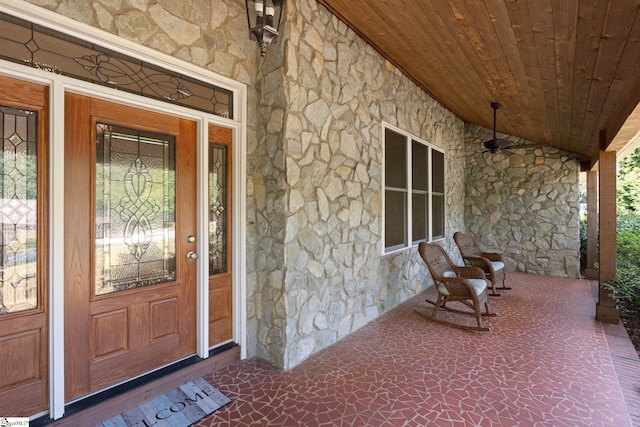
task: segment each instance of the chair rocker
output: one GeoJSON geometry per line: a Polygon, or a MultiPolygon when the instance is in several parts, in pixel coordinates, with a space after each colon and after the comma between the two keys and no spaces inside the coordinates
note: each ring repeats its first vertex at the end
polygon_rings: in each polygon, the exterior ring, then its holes
{"type": "Polygon", "coordinates": [[[501,296],[496,290],[508,290],[512,288],[505,285],[506,275],[505,263],[502,255],[498,253],[482,251],[476,240],[469,235],[460,232],[456,232],[453,237],[465,263],[469,265],[481,268],[485,273],[491,284],[491,289],[490,296],[501,296]],[[502,287],[496,288],[496,281],[502,280],[502,287]]]}
{"type": "Polygon", "coordinates": [[[458,266],[453,263],[444,249],[438,245],[421,242],[418,248],[419,253],[433,278],[437,291],[437,298],[436,302],[426,299],[428,303],[433,304],[434,308],[430,316],[422,315],[435,322],[449,325],[462,329],[480,331],[489,331],[490,329],[482,325],[482,316],[496,316],[490,311],[487,290],[487,282],[485,274],[480,268],[471,266],[458,266]],[[437,318],[438,310],[442,309],[476,316],[477,327],[464,325],[437,318]],[[455,301],[461,302],[474,311],[460,310],[447,307],[447,303],[455,301]],[[481,311],[484,305],[484,312],[481,311]]]}

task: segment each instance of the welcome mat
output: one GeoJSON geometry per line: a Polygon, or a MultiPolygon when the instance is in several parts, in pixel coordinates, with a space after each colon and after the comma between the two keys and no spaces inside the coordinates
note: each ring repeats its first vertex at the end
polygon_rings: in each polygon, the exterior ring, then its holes
{"type": "Polygon", "coordinates": [[[187,427],[232,401],[203,379],[199,378],[170,391],[152,400],[133,408],[95,426],[96,427],[149,427],[154,426],[187,427]]]}

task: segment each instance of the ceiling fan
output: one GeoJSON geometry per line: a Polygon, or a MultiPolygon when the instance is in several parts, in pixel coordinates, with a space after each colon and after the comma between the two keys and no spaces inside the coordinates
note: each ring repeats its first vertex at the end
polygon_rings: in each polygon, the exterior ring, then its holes
{"type": "Polygon", "coordinates": [[[507,154],[511,153],[504,150],[535,148],[548,147],[552,145],[549,143],[535,143],[519,144],[507,139],[500,139],[496,137],[496,110],[501,108],[501,104],[495,102],[491,102],[491,106],[493,110],[493,138],[485,141],[483,143],[485,150],[483,153],[489,152],[494,154],[503,151],[507,154]]]}

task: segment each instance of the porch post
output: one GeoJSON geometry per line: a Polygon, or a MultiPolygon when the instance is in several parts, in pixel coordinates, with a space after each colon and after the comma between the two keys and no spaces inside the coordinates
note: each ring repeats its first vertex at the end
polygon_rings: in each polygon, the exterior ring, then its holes
{"type": "Polygon", "coordinates": [[[585,275],[587,279],[596,280],[599,278],[596,264],[598,261],[598,171],[586,171],[586,178],[587,206],[587,227],[586,231],[587,243],[586,264],[585,275]]]}
{"type": "Polygon", "coordinates": [[[604,322],[617,324],[619,320],[619,312],[613,299],[607,290],[603,288],[603,284],[614,279],[616,275],[617,252],[616,236],[616,152],[600,150],[599,155],[599,278],[599,297],[596,309],[596,319],[604,322]]]}

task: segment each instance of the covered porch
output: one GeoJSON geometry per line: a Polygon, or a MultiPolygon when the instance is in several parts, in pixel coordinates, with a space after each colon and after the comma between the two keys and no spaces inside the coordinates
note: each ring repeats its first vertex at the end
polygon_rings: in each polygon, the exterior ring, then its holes
{"type": "MultiPolygon", "coordinates": [[[[148,1],[149,9],[131,13],[127,4],[107,10],[97,2],[90,13],[65,6],[75,2],[0,1],[9,15],[100,45],[203,80],[233,87],[237,118],[197,116],[200,153],[209,145],[203,125],[211,121],[231,132],[236,153],[234,208],[234,273],[233,340],[250,359],[241,362],[238,347],[206,369],[200,364],[189,373],[204,375],[234,402],[200,424],[423,424],[436,419],[438,425],[470,423],[499,425],[591,422],[595,425],[630,425],[604,328],[596,319],[618,321],[615,305],[605,292],[598,295],[596,282],[549,278],[544,275],[578,277],[578,170],[590,171],[589,209],[599,216],[599,229],[590,228],[590,243],[599,232],[600,254],[610,254],[615,246],[615,153],[619,148],[612,140],[639,100],[640,77],[636,74],[638,4],[584,4],[549,9],[532,2],[528,11],[518,2],[499,2],[492,9],[458,8],[452,1],[420,9],[421,1],[404,1],[397,20],[357,1],[288,1],[281,40],[264,60],[248,45],[243,2],[195,2],[183,11],[148,1]],[[523,272],[510,276],[514,289],[492,303],[500,317],[486,320],[493,332],[479,335],[434,324],[419,315],[430,281],[415,250],[416,242],[444,238],[448,250],[455,230],[478,231],[472,217],[484,217],[491,212],[492,227],[502,233],[505,221],[531,220],[543,236],[522,233],[520,224],[509,228],[509,246],[497,237],[489,246],[527,252],[507,267],[523,272]],[[427,230],[417,237],[407,230],[401,251],[387,250],[385,224],[393,222],[385,209],[386,128],[405,136],[406,147],[415,140],[444,154],[446,194],[431,194],[444,209],[415,216],[431,225],[434,215],[446,226],[443,235],[427,230]],[[495,154],[485,144],[497,130],[499,137],[517,144],[544,144],[522,156],[495,154]],[[397,32],[375,24],[371,33],[339,6],[349,4],[356,16],[400,24],[397,32]],[[533,203],[524,211],[508,197],[517,194],[553,200],[549,207],[533,203]],[[467,196],[479,181],[496,192],[480,191],[476,199],[498,198],[485,210],[467,196]],[[143,17],[158,34],[120,31],[143,17]],[[498,124],[492,126],[489,104],[495,100],[503,104],[498,124]],[[539,218],[551,212],[566,223],[541,226],[539,218]],[[373,36],[389,33],[402,35],[389,47],[373,36]],[[427,28],[424,37],[409,37],[406,28],[427,28]],[[481,159],[483,180],[467,173],[481,159]],[[433,82],[418,78],[422,74],[439,77],[433,82]],[[388,53],[401,51],[410,63],[388,53]],[[414,16],[427,20],[405,25],[414,16]],[[546,190],[559,183],[564,192],[546,190]],[[259,360],[280,364],[272,368],[259,360]]],[[[27,415],[47,413],[61,425],[88,425],[106,418],[105,405],[71,414],[65,374],[81,372],[63,341],[73,325],[89,325],[90,316],[68,301],[70,256],[63,255],[64,230],[76,229],[69,213],[89,204],[63,199],[88,179],[62,179],[77,163],[89,168],[95,159],[66,164],[51,144],[51,193],[38,189],[43,202],[51,205],[50,231],[41,239],[51,267],[40,303],[41,345],[36,353],[43,369],[42,406],[27,415]],[[68,312],[80,320],[61,322],[68,312]]],[[[64,95],[75,92],[193,119],[194,113],[135,95],[130,99],[90,82],[80,84],[37,68],[27,79],[46,86],[55,98],[50,141],[63,141],[64,95]]],[[[184,242],[180,257],[200,279],[189,313],[203,313],[184,330],[191,334],[213,317],[207,314],[207,209],[191,220],[198,235],[184,232],[188,244],[198,243],[200,257],[184,242]]],[[[194,206],[206,207],[206,161],[182,169],[199,172],[188,192],[194,206]]],[[[601,283],[615,275],[615,257],[601,257],[592,249],[589,264],[601,283]]],[[[206,334],[199,334],[185,354],[205,358],[210,348],[206,334]]],[[[2,62],[2,73],[21,80],[26,74],[22,65],[2,62]]],[[[110,412],[124,410],[134,399],[106,398],[110,412]]],[[[169,387],[169,379],[136,394],[144,399],[169,387]]],[[[83,219],[87,247],[92,247],[93,212],[83,219]]],[[[192,142],[185,159],[204,159],[192,142]]],[[[91,303],[91,280],[78,281],[91,303]]],[[[401,221],[412,225],[413,212],[408,204],[401,221]]],[[[171,381],[186,381],[187,374],[178,373],[171,381]]],[[[85,350],[87,339],[72,341],[85,350]]]]}
{"type": "Polygon", "coordinates": [[[487,333],[468,332],[428,321],[416,312],[428,312],[432,308],[423,301],[433,288],[416,296],[328,348],[317,353],[290,371],[284,372],[256,359],[240,361],[204,378],[232,399],[231,403],[197,424],[201,426],[239,425],[362,425],[391,426],[395,425],[570,426],[640,426],[640,361],[623,327],[594,321],[597,282],[517,273],[508,273],[508,284],[514,288],[490,300],[498,316],[484,320],[492,331],[487,333]]]}
{"type": "MultiPolygon", "coordinates": [[[[200,375],[231,399],[231,403],[199,422],[195,426],[263,425],[296,426],[374,426],[427,425],[448,426],[476,425],[489,426],[640,426],[640,360],[623,326],[600,322],[594,318],[598,289],[597,281],[570,279],[510,272],[507,283],[514,288],[491,300],[491,307],[499,316],[484,319],[491,332],[471,332],[432,322],[421,316],[433,308],[424,299],[433,297],[433,286],[336,343],[312,356],[293,369],[284,371],[258,358],[239,360],[235,347],[202,364],[183,369],[171,377],[130,392],[128,396],[117,396],[55,422],[41,418],[32,425],[74,426],[95,424],[200,375]]],[[[462,315],[455,315],[458,321],[466,321],[462,315]]]]}

